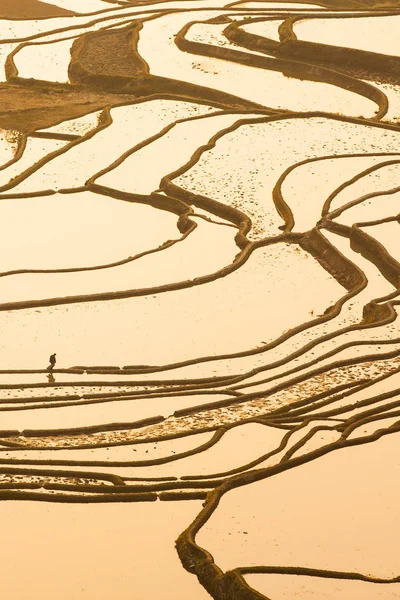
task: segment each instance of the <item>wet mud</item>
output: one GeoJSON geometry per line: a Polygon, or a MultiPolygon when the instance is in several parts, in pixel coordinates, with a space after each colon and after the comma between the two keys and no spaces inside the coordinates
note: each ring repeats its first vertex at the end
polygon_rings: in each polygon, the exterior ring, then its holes
{"type": "MultiPolygon", "coordinates": [[[[377,28],[381,19],[397,22],[400,10],[395,1],[251,2],[92,2],[87,11],[66,0],[54,5],[32,0],[1,6],[0,215],[4,228],[0,267],[0,501],[70,505],[153,503],[177,504],[197,502],[198,515],[172,536],[180,561],[200,592],[217,600],[283,600],[314,588],[329,600],[340,581],[341,597],[350,599],[356,588],[399,597],[400,569],[380,567],[391,562],[391,543],[368,571],[350,558],[343,567],[306,554],[284,564],[269,551],[257,555],[265,524],[285,491],[274,500],[275,481],[307,481],[311,487],[334,485],[336,469],[346,476],[346,491],[361,494],[350,476],[353,455],[359,477],[368,478],[368,463],[382,450],[381,506],[395,507],[397,500],[389,482],[398,475],[399,463],[391,460],[400,434],[400,337],[397,314],[400,303],[400,277],[398,181],[400,118],[398,107],[400,57],[356,47],[364,19],[377,28]],[[351,48],[301,40],[302,22],[323,28],[339,20],[353,23],[354,41],[351,48]],[[249,517],[260,524],[249,533],[250,545],[227,519],[243,527],[249,517]],[[40,77],[27,77],[40,55],[46,58],[40,77]],[[56,350],[57,363],[47,366],[47,355],[56,350]],[[69,202],[75,218],[66,221],[69,202]]],[[[284,540],[284,524],[273,539],[277,549],[284,540]]],[[[385,525],[398,532],[397,521],[385,525]]],[[[98,597],[92,588],[85,597],[98,597]]]]}

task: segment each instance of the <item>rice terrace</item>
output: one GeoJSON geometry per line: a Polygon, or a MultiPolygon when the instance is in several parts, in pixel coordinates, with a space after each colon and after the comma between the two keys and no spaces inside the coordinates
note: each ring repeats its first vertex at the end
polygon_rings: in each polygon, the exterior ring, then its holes
{"type": "Polygon", "coordinates": [[[0,500],[2,592],[13,600],[208,600],[400,600],[399,520],[400,482],[400,0],[232,0],[0,0],[0,220],[0,500]]]}

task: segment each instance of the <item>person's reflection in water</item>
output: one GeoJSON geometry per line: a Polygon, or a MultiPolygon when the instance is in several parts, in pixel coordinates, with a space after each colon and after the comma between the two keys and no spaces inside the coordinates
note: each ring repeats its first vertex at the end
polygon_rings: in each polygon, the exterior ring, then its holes
{"type": "Polygon", "coordinates": [[[50,372],[47,376],[48,381],[50,384],[54,384],[55,383],[55,379],[53,374],[51,373],[50,372]]]}

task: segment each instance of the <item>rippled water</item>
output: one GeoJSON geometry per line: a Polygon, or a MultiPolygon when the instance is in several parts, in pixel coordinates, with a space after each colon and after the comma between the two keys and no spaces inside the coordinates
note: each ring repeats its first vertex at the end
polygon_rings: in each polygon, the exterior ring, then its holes
{"type": "Polygon", "coordinates": [[[398,598],[400,576],[396,551],[399,460],[396,451],[400,425],[400,339],[397,316],[400,301],[398,8],[389,0],[374,8],[358,2],[356,9],[328,0],[317,5],[295,2],[130,2],[57,0],[46,4],[23,0],[16,19],[14,6],[0,8],[1,109],[0,114],[0,413],[0,498],[3,502],[3,588],[9,597],[74,598],[195,598],[308,599],[398,598]],[[47,358],[55,352],[57,362],[51,368],[47,358]]]}

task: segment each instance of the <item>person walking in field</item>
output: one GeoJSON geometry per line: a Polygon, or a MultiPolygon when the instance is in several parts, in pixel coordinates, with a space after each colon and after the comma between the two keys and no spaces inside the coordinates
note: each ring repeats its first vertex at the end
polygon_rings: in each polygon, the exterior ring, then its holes
{"type": "Polygon", "coordinates": [[[50,363],[47,370],[48,370],[52,371],[56,363],[56,353],[55,353],[50,356],[49,361],[50,363]]]}

